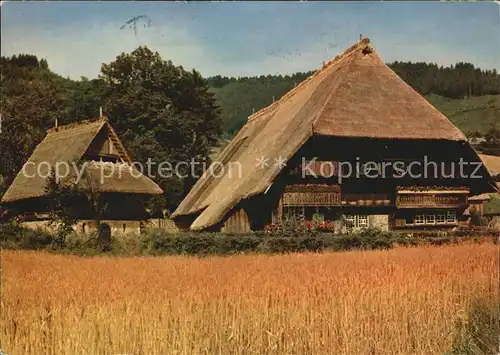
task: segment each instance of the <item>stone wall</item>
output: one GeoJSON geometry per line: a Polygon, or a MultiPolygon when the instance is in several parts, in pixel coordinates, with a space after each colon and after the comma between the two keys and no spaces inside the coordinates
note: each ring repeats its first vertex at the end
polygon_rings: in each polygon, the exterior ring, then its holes
{"type": "MultiPolygon", "coordinates": [[[[102,224],[106,224],[110,226],[112,236],[117,236],[121,235],[134,234],[139,235],[141,228],[141,221],[121,220],[105,220],[100,222],[102,224]]],[[[80,221],[75,225],[74,230],[78,233],[85,234],[89,234],[94,231],[96,231],[96,222],[92,220],[88,221],[80,221]]]]}
{"type": "Polygon", "coordinates": [[[369,226],[372,228],[377,228],[382,230],[383,231],[389,231],[389,216],[387,215],[370,215],[369,218],[369,226]]]}
{"type": "MultiPolygon", "coordinates": [[[[165,219],[151,219],[147,221],[127,220],[105,220],[101,222],[109,225],[113,237],[131,234],[140,235],[141,229],[141,225],[144,230],[151,229],[162,229],[170,233],[175,233],[179,232],[179,228],[175,224],[173,220],[167,218],[165,219]]],[[[22,226],[31,229],[40,229],[48,231],[52,233],[57,230],[57,224],[50,225],[49,221],[44,220],[40,221],[23,222],[22,226]]],[[[74,231],[80,234],[89,234],[96,230],[96,223],[92,220],[83,220],[78,222],[73,228],[74,231]]]]}
{"type": "Polygon", "coordinates": [[[57,225],[53,224],[51,225],[50,226],[49,221],[31,221],[27,222],[22,222],[20,225],[25,228],[34,230],[39,229],[47,231],[51,233],[55,232],[57,228],[57,225]]]}
{"type": "MultiPolygon", "coordinates": [[[[119,220],[105,220],[100,223],[104,224],[104,223],[109,225],[111,230],[112,236],[116,236],[130,234],[134,234],[139,235],[141,228],[141,221],[119,220]]],[[[83,220],[78,222],[73,228],[74,231],[80,234],[89,234],[96,231],[96,222],[92,220],[83,220]]],[[[23,222],[21,225],[27,228],[32,229],[40,229],[45,230],[52,233],[56,231],[57,227],[55,224],[51,225],[49,221],[31,221],[29,222],[23,222]]]]}

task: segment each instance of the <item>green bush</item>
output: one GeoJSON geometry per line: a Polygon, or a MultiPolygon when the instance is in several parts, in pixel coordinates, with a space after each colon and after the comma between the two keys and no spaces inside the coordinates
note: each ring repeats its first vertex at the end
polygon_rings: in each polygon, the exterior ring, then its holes
{"type": "Polygon", "coordinates": [[[245,253],[257,251],[261,242],[262,237],[255,235],[228,235],[218,234],[216,237],[217,246],[216,250],[219,250],[222,254],[245,253]]]}
{"type": "Polygon", "coordinates": [[[263,240],[263,243],[261,244],[260,251],[264,252],[273,253],[290,253],[298,251],[298,246],[297,239],[292,237],[282,237],[278,236],[278,237],[267,238],[267,240],[263,240]]]}
{"type": "Polygon", "coordinates": [[[315,252],[321,252],[325,250],[338,251],[360,249],[390,249],[393,243],[389,233],[383,233],[376,231],[364,231],[359,234],[341,235],[336,235],[332,233],[305,233],[300,235],[290,236],[281,232],[276,234],[268,232],[263,233],[235,234],[210,233],[204,232],[199,233],[189,232],[171,234],[160,230],[152,230],[141,238],[141,249],[143,253],[156,255],[163,254],[181,254],[198,255],[247,253],[251,252],[274,253],[315,252]]]}
{"type": "Polygon", "coordinates": [[[455,236],[458,237],[470,237],[474,236],[481,237],[494,236],[499,237],[500,235],[500,231],[496,229],[489,228],[483,227],[471,227],[473,226],[466,228],[461,228],[451,233],[455,236]]]}
{"type": "Polygon", "coordinates": [[[42,249],[46,248],[55,249],[60,249],[64,247],[64,239],[59,238],[58,236],[52,235],[47,232],[40,230],[35,230],[23,228],[13,223],[7,223],[5,224],[0,224],[0,245],[2,248],[25,249],[42,249]]]}
{"type": "Polygon", "coordinates": [[[328,247],[328,239],[334,236],[331,234],[322,234],[318,235],[314,235],[307,237],[298,237],[298,251],[320,252],[324,250],[328,247]]]}
{"type": "Polygon", "coordinates": [[[416,246],[422,244],[423,244],[423,240],[420,236],[416,236],[411,234],[399,233],[395,233],[392,238],[393,242],[398,245],[403,246],[409,247],[410,246],[416,246]]]}
{"type": "Polygon", "coordinates": [[[99,247],[100,247],[102,251],[106,252],[111,250],[112,243],[111,236],[111,229],[109,225],[105,223],[102,223],[98,225],[98,237],[99,247]]]}
{"type": "Polygon", "coordinates": [[[335,251],[341,251],[357,249],[362,249],[362,242],[359,236],[354,234],[350,235],[343,235],[337,236],[333,238],[333,236],[329,241],[329,249],[335,251]]]}
{"type": "Polygon", "coordinates": [[[482,226],[483,224],[483,222],[481,214],[477,209],[473,208],[472,208],[470,212],[470,225],[473,226],[482,226]]]}
{"type": "Polygon", "coordinates": [[[338,234],[307,230],[294,234],[288,228],[239,234],[230,234],[207,232],[191,232],[169,233],[162,229],[150,230],[139,237],[134,235],[109,238],[109,233],[100,238],[97,233],[90,235],[80,235],[72,234],[63,239],[45,232],[25,229],[13,224],[0,225],[0,240],[2,248],[34,249],[53,250],[81,255],[94,255],[105,252],[115,255],[212,255],[216,254],[223,255],[246,253],[284,253],[309,252],[391,249],[394,245],[408,246],[429,245],[442,245],[455,243],[464,238],[468,240],[474,238],[479,242],[493,237],[493,243],[498,239],[491,231],[477,230],[470,234],[466,234],[462,231],[452,232],[442,232],[432,231],[413,233],[384,232],[378,229],[365,229],[355,233],[338,234]]]}
{"type": "Polygon", "coordinates": [[[451,239],[449,238],[451,237],[432,237],[434,238],[429,238],[428,241],[431,245],[438,245],[436,246],[450,244],[451,239]]]}
{"type": "Polygon", "coordinates": [[[205,232],[201,233],[188,232],[182,233],[167,233],[161,230],[153,230],[142,237],[140,242],[142,251],[147,254],[188,254],[197,255],[220,254],[229,254],[250,252],[258,250],[263,238],[251,234],[247,235],[212,233],[205,232]]]}

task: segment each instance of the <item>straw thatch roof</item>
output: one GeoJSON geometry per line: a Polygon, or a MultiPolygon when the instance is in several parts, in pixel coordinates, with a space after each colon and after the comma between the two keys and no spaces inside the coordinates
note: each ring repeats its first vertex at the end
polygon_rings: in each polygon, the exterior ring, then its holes
{"type": "Polygon", "coordinates": [[[478,154],[487,170],[489,171],[492,176],[496,176],[500,174],[500,156],[495,156],[482,154],[478,154]]]}
{"type": "MultiPolygon", "coordinates": [[[[21,170],[3,197],[2,202],[12,202],[32,198],[36,198],[45,195],[46,176],[48,176],[49,168],[57,163],[68,163],[79,162],[100,133],[107,134],[114,144],[121,162],[121,167],[132,162],[130,157],[107,119],[104,117],[93,121],[85,121],[56,128],[49,130],[47,135],[44,139],[35,149],[31,157],[25,165],[25,171],[21,170]]],[[[88,164],[87,169],[93,185],[101,192],[113,192],[147,194],[159,194],[163,193],[160,187],[149,178],[141,174],[136,170],[128,168],[117,169],[116,165],[111,174],[111,167],[98,164],[88,164]],[[101,180],[101,175],[105,177],[101,180]]]]}
{"type": "MultiPolygon", "coordinates": [[[[500,177],[500,157],[498,156],[494,156],[482,154],[478,154],[482,161],[484,163],[483,164],[491,175],[498,178],[500,177]]],[[[496,182],[496,188],[499,193],[500,191],[500,181],[496,182]]]]}
{"type": "Polygon", "coordinates": [[[289,159],[313,135],[399,139],[466,141],[466,137],[442,114],[387,67],[367,39],[363,39],[326,64],[314,74],[273,104],[251,116],[246,124],[220,154],[217,160],[225,165],[223,173],[209,174],[198,181],[174,213],[173,217],[200,213],[191,225],[191,229],[196,230],[207,228],[216,224],[241,200],[263,192],[270,186],[282,167],[274,163],[274,159],[289,159]],[[255,167],[259,157],[269,158],[268,165],[261,168],[255,167]],[[239,162],[239,167],[236,163],[229,167],[228,162],[239,162]],[[242,174],[238,174],[239,169],[243,169],[242,174]]]}
{"type": "Polygon", "coordinates": [[[481,194],[468,197],[468,201],[471,202],[480,202],[489,201],[491,198],[491,194],[489,193],[485,193],[481,194]]]}

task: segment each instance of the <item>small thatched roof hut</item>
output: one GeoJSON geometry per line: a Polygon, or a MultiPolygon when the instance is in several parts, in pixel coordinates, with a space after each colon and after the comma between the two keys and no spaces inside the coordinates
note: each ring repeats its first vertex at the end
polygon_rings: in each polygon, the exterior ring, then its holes
{"type": "Polygon", "coordinates": [[[2,203],[9,203],[41,197],[45,195],[45,188],[50,169],[58,163],[76,163],[85,160],[90,161],[95,160],[86,167],[93,186],[100,192],[108,193],[109,192],[154,195],[163,193],[162,189],[154,182],[135,169],[129,166],[132,162],[130,157],[114,130],[106,118],[103,117],[97,120],[80,122],[51,129],[43,140],[35,149],[32,155],[18,174],[2,199],[2,203]],[[107,162],[101,162],[103,157],[107,162]],[[105,179],[100,178],[105,175],[105,179]]]}

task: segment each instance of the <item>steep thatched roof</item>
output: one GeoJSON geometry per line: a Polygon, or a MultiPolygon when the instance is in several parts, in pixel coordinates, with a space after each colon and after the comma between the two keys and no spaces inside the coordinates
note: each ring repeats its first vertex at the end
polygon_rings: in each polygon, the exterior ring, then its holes
{"type": "Polygon", "coordinates": [[[91,164],[87,167],[87,171],[92,181],[92,186],[95,186],[101,192],[113,192],[152,195],[157,194],[162,194],[163,192],[157,184],[149,178],[145,176],[138,170],[127,163],[119,164],[112,164],[96,162],[91,164]],[[101,179],[104,175],[105,179],[101,179]]]}
{"type": "MultiPolygon", "coordinates": [[[[500,177],[500,157],[498,156],[494,156],[482,154],[478,154],[482,161],[484,163],[483,164],[492,176],[496,177],[500,177]]],[[[496,182],[496,188],[499,193],[500,191],[500,181],[496,182]]]]}
{"type": "Polygon", "coordinates": [[[471,202],[480,202],[489,201],[491,198],[491,194],[489,193],[485,193],[481,194],[468,197],[468,201],[471,202]]]}
{"type": "Polygon", "coordinates": [[[369,39],[363,39],[329,62],[307,79],[276,102],[251,116],[246,124],[220,154],[217,160],[225,165],[224,174],[209,174],[198,181],[172,216],[177,216],[201,213],[190,226],[194,231],[215,225],[241,200],[265,191],[282,168],[273,162],[280,157],[288,159],[313,135],[403,139],[466,141],[466,137],[442,114],[387,67],[369,43],[369,39]],[[258,157],[269,157],[269,165],[262,169],[255,166],[258,157]],[[228,162],[237,162],[241,165],[228,166],[228,162]],[[243,171],[240,179],[238,171],[241,167],[243,171]]]}
{"type": "MultiPolygon", "coordinates": [[[[131,159],[107,119],[104,117],[93,121],[85,121],[56,128],[49,130],[47,135],[44,139],[35,149],[31,157],[25,165],[25,171],[21,170],[3,197],[2,202],[12,202],[25,199],[41,197],[45,194],[46,177],[51,166],[55,166],[56,163],[71,163],[80,161],[96,138],[104,130],[113,140],[122,163],[131,164],[131,159]]],[[[98,164],[88,164],[88,171],[91,178],[94,182],[93,186],[98,188],[102,192],[116,192],[146,194],[159,194],[163,192],[159,186],[147,177],[141,174],[137,170],[121,169],[114,169],[113,174],[109,171],[110,167],[102,167],[98,164]],[[101,169],[105,169],[102,175],[106,179],[101,179],[101,169]]]]}

